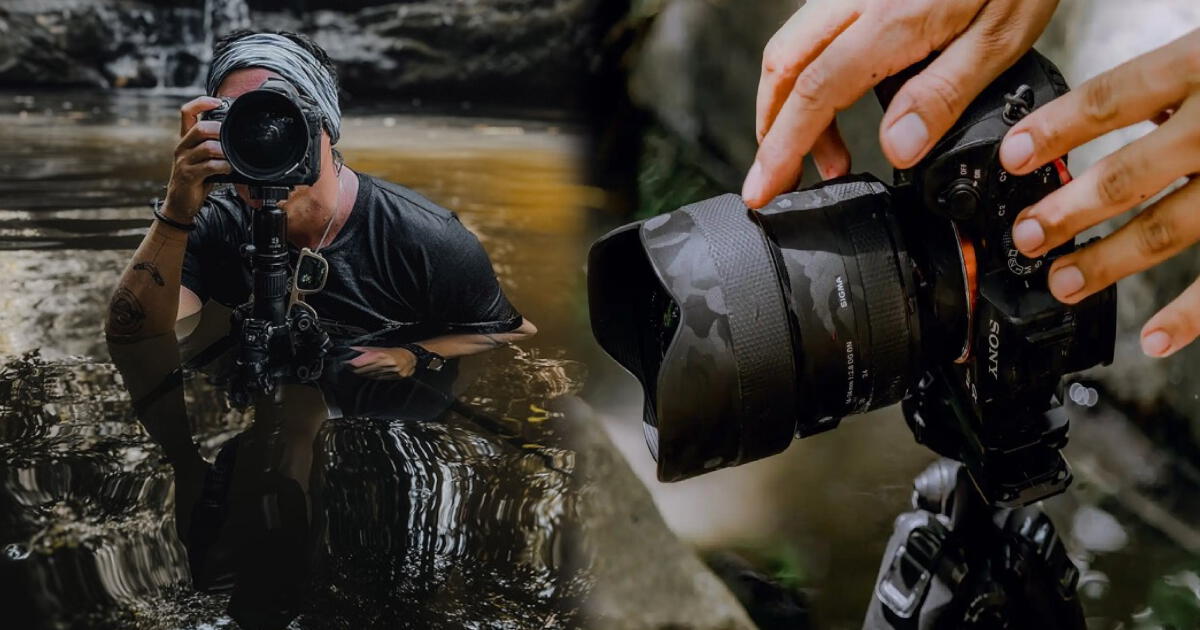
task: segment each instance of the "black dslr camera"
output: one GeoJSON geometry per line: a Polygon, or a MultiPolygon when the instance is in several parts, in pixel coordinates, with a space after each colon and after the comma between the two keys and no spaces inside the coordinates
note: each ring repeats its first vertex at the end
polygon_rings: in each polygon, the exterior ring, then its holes
{"type": "MultiPolygon", "coordinates": [[[[1070,242],[1033,261],[1020,255],[1010,241],[1016,214],[1070,179],[1062,160],[1022,177],[1013,176],[1001,168],[997,150],[1007,130],[1023,115],[1069,90],[1058,70],[1041,55],[1030,51],[983,92],[920,165],[896,173],[893,187],[867,175],[848,176],[777,198],[759,212],[750,211],[735,194],[715,198],[615,230],[594,243],[589,257],[589,298],[593,333],[603,348],[642,382],[645,391],[644,426],[662,480],[671,481],[778,453],[793,439],[832,429],[845,416],[900,402],[917,441],[965,464],[976,486],[992,505],[1019,506],[1063,491],[1071,474],[1059,451],[1067,439],[1068,420],[1061,405],[1060,379],[1064,374],[1111,362],[1115,331],[1115,289],[1108,289],[1072,307],[1058,302],[1047,289],[1048,263],[1077,246],[1070,242]]],[[[876,90],[884,106],[916,67],[876,90]]]]}
{"type": "Polygon", "coordinates": [[[312,100],[299,94],[289,81],[272,77],[256,89],[245,93],[235,99],[223,99],[222,105],[204,114],[203,119],[221,121],[220,141],[233,172],[227,175],[212,176],[208,181],[218,183],[238,183],[263,186],[283,186],[311,185],[318,179],[320,171],[320,142],[323,114],[312,100]]]}

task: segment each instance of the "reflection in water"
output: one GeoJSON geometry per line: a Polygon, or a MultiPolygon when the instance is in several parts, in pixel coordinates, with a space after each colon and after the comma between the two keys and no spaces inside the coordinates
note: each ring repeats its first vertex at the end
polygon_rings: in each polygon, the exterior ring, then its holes
{"type": "MultiPolygon", "coordinates": [[[[397,421],[349,418],[328,422],[315,442],[320,481],[318,556],[325,558],[315,576],[312,598],[299,607],[301,627],[344,627],[348,619],[367,624],[388,622],[389,627],[458,627],[470,623],[520,624],[522,619],[541,619],[546,628],[568,625],[588,584],[572,544],[573,453],[562,447],[533,447],[531,440],[557,444],[563,437],[524,422],[521,440],[509,440],[457,413],[435,421],[397,421]]],[[[221,619],[227,594],[179,599],[189,584],[187,552],[176,536],[170,506],[172,472],[132,418],[112,365],[79,361],[45,363],[30,355],[9,362],[0,373],[0,398],[11,402],[0,408],[2,487],[0,491],[0,532],[4,532],[0,577],[7,596],[30,603],[16,609],[21,622],[35,628],[35,613],[77,622],[88,617],[119,628],[136,617],[139,628],[194,627],[221,619]]],[[[244,544],[245,522],[222,533],[215,556],[244,544]]],[[[254,577],[283,585],[297,576],[265,569],[254,577]]],[[[251,582],[251,593],[262,593],[263,584],[251,582]]],[[[221,586],[220,576],[208,578],[209,586],[221,586]]]]}
{"type": "Polygon", "coordinates": [[[187,402],[195,439],[210,462],[224,449],[234,471],[227,512],[208,520],[208,546],[198,556],[175,535],[173,471],[136,421],[118,374],[103,358],[102,315],[108,292],[148,222],[144,204],[165,181],[179,97],[119,94],[0,95],[0,351],[5,357],[0,376],[0,587],[15,627],[234,628],[227,606],[241,619],[285,619],[298,614],[290,627],[573,627],[577,600],[590,588],[583,562],[575,556],[574,457],[549,399],[577,392],[585,373],[573,360],[570,327],[582,254],[574,249],[582,220],[574,206],[589,193],[572,183],[575,148],[572,135],[535,123],[348,116],[341,148],[352,166],[407,184],[458,211],[489,251],[506,292],[543,330],[528,347],[501,349],[475,361],[469,385],[449,413],[429,421],[347,418],[327,422],[311,441],[314,465],[311,487],[312,528],[296,517],[282,522],[305,529],[288,548],[257,536],[262,510],[243,501],[255,495],[243,468],[252,465],[258,442],[252,414],[230,410],[201,376],[187,381],[187,402]],[[187,559],[191,550],[200,581],[210,592],[195,593],[187,559]],[[276,562],[252,563],[275,550],[276,562]],[[230,573],[245,577],[231,590],[230,573]]]}

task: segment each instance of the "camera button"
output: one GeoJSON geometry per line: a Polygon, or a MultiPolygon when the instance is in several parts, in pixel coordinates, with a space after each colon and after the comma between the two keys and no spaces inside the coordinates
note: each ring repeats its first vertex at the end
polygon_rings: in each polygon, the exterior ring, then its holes
{"type": "Polygon", "coordinates": [[[938,198],[939,203],[947,214],[954,219],[963,220],[973,217],[978,211],[981,200],[981,195],[973,180],[961,178],[949,184],[938,198]]]}

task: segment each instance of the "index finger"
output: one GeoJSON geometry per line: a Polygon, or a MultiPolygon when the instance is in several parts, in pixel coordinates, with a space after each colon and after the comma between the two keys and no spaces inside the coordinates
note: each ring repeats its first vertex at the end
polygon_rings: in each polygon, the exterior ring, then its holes
{"type": "Polygon", "coordinates": [[[763,139],[743,189],[744,202],[751,208],[759,208],[799,180],[804,158],[812,149],[817,139],[833,120],[837,112],[851,105],[884,77],[919,60],[906,58],[922,51],[910,46],[888,46],[898,54],[881,56],[871,52],[879,47],[883,34],[878,20],[859,19],[855,21],[800,73],[772,125],[763,139]]]}
{"type": "Polygon", "coordinates": [[[833,2],[810,2],[801,7],[772,37],[764,48],[756,105],[756,134],[760,142],[770,129],[791,88],[799,75],[824,49],[859,17],[860,10],[853,1],[840,0],[833,2]]]}
{"type": "Polygon", "coordinates": [[[1005,169],[1014,174],[1026,174],[1087,142],[1111,131],[1153,118],[1165,109],[1179,104],[1187,95],[1190,86],[1200,79],[1200,29],[1091,79],[1072,91],[1037,109],[1019,122],[1008,132],[1000,147],[1000,158],[1005,169]]]}
{"type": "Polygon", "coordinates": [[[180,107],[181,124],[180,129],[180,137],[184,136],[196,124],[201,113],[215,109],[220,106],[222,102],[219,98],[208,96],[201,96],[186,103],[180,107]]]}
{"type": "Polygon", "coordinates": [[[178,146],[185,149],[195,146],[209,139],[218,139],[220,136],[221,123],[218,121],[202,120],[197,122],[185,133],[178,146]]]}

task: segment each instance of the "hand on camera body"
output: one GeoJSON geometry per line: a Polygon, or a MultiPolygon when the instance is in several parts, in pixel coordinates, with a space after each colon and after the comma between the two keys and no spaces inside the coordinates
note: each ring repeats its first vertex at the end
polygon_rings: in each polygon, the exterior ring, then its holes
{"type": "Polygon", "coordinates": [[[886,111],[881,126],[881,142],[885,155],[897,168],[907,168],[918,162],[953,124],[971,101],[1029,48],[1044,29],[1056,7],[1058,0],[810,0],[774,35],[764,51],[757,105],[756,125],[760,148],[742,190],[748,206],[759,209],[780,193],[790,191],[801,176],[803,156],[811,153],[823,179],[844,175],[850,172],[850,157],[836,127],[835,116],[883,80],[925,58],[934,51],[942,51],[932,63],[903,86],[886,111]]]}
{"type": "MultiPolygon", "coordinates": [[[[1071,305],[1127,276],[1148,269],[1200,241],[1200,183],[1194,178],[1200,171],[1200,29],[1096,77],[1032,113],[1010,130],[1001,146],[1000,157],[1006,171],[1023,175],[1087,142],[1116,129],[1150,119],[1159,125],[1154,131],[1101,160],[1064,187],[1024,210],[1014,221],[1013,242],[1026,256],[1039,256],[1086,229],[1125,212],[1186,177],[1189,182],[1147,207],[1114,233],[1085,248],[1056,260],[1050,270],[1049,287],[1056,298],[1071,305]]],[[[1149,320],[1140,332],[1143,351],[1150,356],[1164,357],[1191,343],[1200,333],[1200,284],[1199,280],[1149,320]]]]}
{"type": "Polygon", "coordinates": [[[226,159],[219,140],[220,121],[199,120],[200,114],[220,107],[221,99],[202,95],[180,107],[181,124],[180,131],[181,138],[174,151],[174,158],[163,211],[169,218],[185,223],[190,223],[199,211],[205,198],[213,186],[204,181],[214,175],[231,173],[231,166],[226,159]]]}

